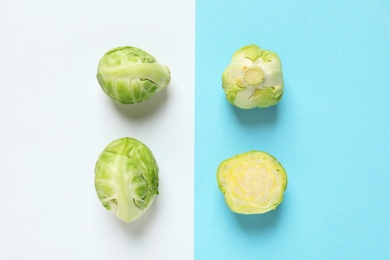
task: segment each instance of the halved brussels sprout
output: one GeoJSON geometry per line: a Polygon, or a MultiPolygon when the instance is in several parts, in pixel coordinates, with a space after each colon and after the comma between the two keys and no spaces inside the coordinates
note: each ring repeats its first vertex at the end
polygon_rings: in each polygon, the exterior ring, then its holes
{"type": "Polygon", "coordinates": [[[281,62],[277,54],[271,51],[262,49],[256,45],[252,44],[244,47],[236,51],[233,55],[231,62],[224,71],[222,75],[222,86],[225,92],[227,100],[232,104],[242,109],[251,109],[256,107],[263,108],[275,105],[279,102],[282,97],[284,88],[283,77],[281,62]]]}
{"type": "Polygon", "coordinates": [[[250,151],[248,152],[236,155],[222,162],[219,166],[217,172],[217,180],[219,188],[223,194],[226,202],[230,209],[234,212],[242,214],[258,214],[265,213],[276,208],[283,201],[283,194],[287,186],[287,175],[282,165],[272,156],[266,152],[256,151],[250,151]]]}
{"type": "Polygon", "coordinates": [[[136,47],[125,46],[113,49],[107,52],[101,59],[98,66],[97,79],[104,92],[115,101],[124,104],[131,104],[143,102],[165,87],[170,83],[170,71],[168,67],[157,62],[155,58],[148,53],[136,47]]]}
{"type": "Polygon", "coordinates": [[[149,208],[158,192],[159,179],[158,174],[159,170],[155,159],[151,151],[146,145],[135,139],[126,137],[114,141],[109,144],[100,155],[95,166],[95,188],[98,196],[103,206],[125,222],[130,222],[138,218],[149,208]]]}

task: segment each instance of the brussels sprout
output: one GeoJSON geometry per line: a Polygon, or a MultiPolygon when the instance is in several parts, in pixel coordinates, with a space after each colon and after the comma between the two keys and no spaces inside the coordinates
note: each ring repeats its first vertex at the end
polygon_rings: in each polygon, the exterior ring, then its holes
{"type": "Polygon", "coordinates": [[[122,138],[114,141],[109,144],[100,155],[95,166],[95,188],[98,196],[103,206],[125,222],[130,222],[140,217],[152,203],[155,197],[158,193],[158,186],[159,182],[158,173],[159,170],[155,159],[151,151],[146,145],[135,139],[131,138],[122,138]]]}
{"type": "Polygon", "coordinates": [[[225,92],[227,100],[232,104],[242,109],[251,109],[256,107],[263,108],[275,105],[279,102],[282,97],[284,88],[283,77],[281,62],[277,54],[271,51],[261,49],[261,48],[253,44],[244,47],[236,51],[233,55],[231,62],[224,71],[222,77],[222,86],[225,92]]]}
{"type": "Polygon", "coordinates": [[[104,92],[115,101],[124,104],[131,104],[143,102],[165,87],[170,83],[170,71],[168,67],[157,62],[155,58],[148,53],[138,48],[134,47],[125,46],[113,49],[107,52],[101,59],[98,66],[97,79],[104,92]]]}
{"type": "Polygon", "coordinates": [[[274,157],[267,153],[259,151],[250,151],[235,156],[222,162],[219,166],[217,172],[217,180],[219,188],[223,194],[226,202],[230,209],[234,212],[242,214],[258,214],[265,213],[276,208],[283,201],[283,194],[287,186],[287,176],[283,167],[274,157]]]}

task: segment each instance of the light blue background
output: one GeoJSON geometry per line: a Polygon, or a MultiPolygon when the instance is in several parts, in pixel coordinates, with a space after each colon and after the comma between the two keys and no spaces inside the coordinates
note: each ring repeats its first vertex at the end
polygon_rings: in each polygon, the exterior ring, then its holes
{"type": "Polygon", "coordinates": [[[195,143],[195,259],[390,259],[390,32],[390,1],[254,1],[219,1],[196,0],[196,86],[195,143]],[[232,213],[226,205],[216,183],[216,169],[222,160],[252,149],[267,151],[276,157],[286,169],[289,179],[284,201],[275,211],[262,215],[240,215],[232,213]],[[251,42],[278,53],[282,61],[285,81],[285,93],[279,105],[267,109],[241,110],[235,108],[226,101],[221,85],[221,75],[235,50],[251,42]]]}

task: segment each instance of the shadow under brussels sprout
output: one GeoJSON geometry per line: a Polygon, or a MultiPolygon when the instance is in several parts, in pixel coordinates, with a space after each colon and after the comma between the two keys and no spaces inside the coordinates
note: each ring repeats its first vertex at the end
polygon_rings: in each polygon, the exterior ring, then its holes
{"type": "Polygon", "coordinates": [[[248,125],[262,124],[267,123],[271,123],[275,122],[277,118],[278,106],[278,105],[273,106],[266,108],[241,109],[234,106],[230,104],[228,104],[234,112],[237,117],[240,121],[242,123],[248,125]]]}
{"type": "Polygon", "coordinates": [[[119,229],[124,230],[124,232],[128,235],[132,237],[140,237],[147,232],[144,231],[152,226],[150,222],[153,222],[155,217],[156,217],[158,209],[158,196],[153,200],[155,200],[145,212],[137,219],[129,223],[124,222],[118,218],[117,219],[116,218],[119,229]]]}
{"type": "Polygon", "coordinates": [[[242,229],[247,232],[256,232],[272,228],[276,226],[280,219],[281,213],[282,215],[281,211],[283,211],[283,201],[276,209],[262,214],[250,214],[248,215],[235,213],[235,216],[238,221],[239,224],[242,229]]]}
{"type": "Polygon", "coordinates": [[[161,90],[155,94],[147,100],[140,103],[132,104],[121,104],[113,100],[112,101],[116,110],[122,115],[126,117],[134,119],[147,117],[151,114],[156,113],[166,101],[168,98],[168,94],[169,86],[161,90]]]}

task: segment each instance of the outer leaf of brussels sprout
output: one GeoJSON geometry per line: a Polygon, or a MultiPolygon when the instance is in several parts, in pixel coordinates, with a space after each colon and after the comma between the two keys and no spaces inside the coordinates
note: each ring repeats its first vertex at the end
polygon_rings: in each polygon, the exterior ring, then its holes
{"type": "Polygon", "coordinates": [[[225,92],[227,100],[232,104],[243,109],[251,109],[257,107],[263,108],[278,104],[283,94],[284,88],[282,68],[280,60],[277,54],[271,51],[261,49],[261,48],[253,44],[244,47],[236,51],[233,55],[231,62],[224,71],[222,75],[222,86],[225,92]]]}
{"type": "Polygon", "coordinates": [[[124,104],[131,104],[143,102],[165,87],[170,83],[170,71],[168,67],[157,62],[155,58],[148,53],[136,47],[125,46],[113,49],[104,54],[99,63],[97,74],[97,79],[104,92],[115,101],[124,104]]]}
{"type": "Polygon", "coordinates": [[[222,162],[219,166],[217,172],[217,181],[219,188],[223,194],[226,202],[230,209],[234,212],[242,214],[258,214],[265,213],[276,208],[283,201],[283,194],[287,186],[287,175],[282,165],[272,156],[267,153],[258,151],[250,151],[245,153],[239,154],[222,162]]]}
{"type": "Polygon", "coordinates": [[[98,196],[103,206],[125,222],[130,222],[140,217],[152,203],[155,197],[158,193],[158,186],[159,182],[158,173],[159,169],[152,153],[146,145],[133,138],[122,138],[114,141],[109,144],[100,155],[95,166],[95,188],[98,196]]]}

